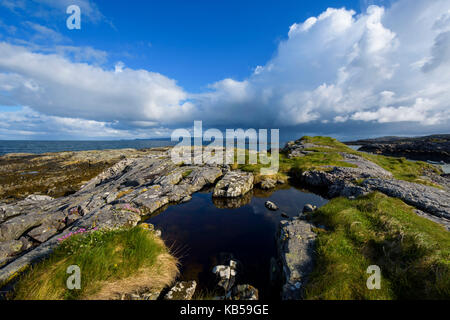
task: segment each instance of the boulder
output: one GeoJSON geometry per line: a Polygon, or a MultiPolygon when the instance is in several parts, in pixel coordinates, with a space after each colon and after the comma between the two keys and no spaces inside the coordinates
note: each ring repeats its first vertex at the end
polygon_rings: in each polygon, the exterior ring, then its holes
{"type": "Polygon", "coordinates": [[[267,190],[272,189],[276,187],[278,181],[271,178],[266,178],[260,182],[260,185],[261,189],[267,190]]]}
{"type": "Polygon", "coordinates": [[[266,201],[265,203],[265,207],[270,210],[274,211],[278,210],[278,206],[274,203],[270,201],[266,201]]]}
{"type": "Polygon", "coordinates": [[[310,204],[306,204],[304,207],[302,212],[305,213],[309,213],[313,212],[318,208],[315,206],[310,204]]]}
{"type": "Polygon", "coordinates": [[[224,177],[217,183],[214,189],[213,194],[214,197],[220,197],[233,198],[243,196],[253,188],[254,177],[252,173],[247,173],[239,171],[231,171],[226,173],[224,177]]]}
{"type": "Polygon", "coordinates": [[[223,288],[224,288],[225,292],[228,292],[233,286],[235,282],[237,273],[236,268],[237,270],[237,262],[233,260],[229,260],[229,265],[219,265],[214,267],[212,271],[220,280],[219,279],[218,285],[223,288]]]}
{"type": "Polygon", "coordinates": [[[164,299],[167,300],[191,300],[195,292],[197,284],[196,281],[192,280],[194,281],[181,281],[176,283],[169,291],[165,296],[164,299]]]}

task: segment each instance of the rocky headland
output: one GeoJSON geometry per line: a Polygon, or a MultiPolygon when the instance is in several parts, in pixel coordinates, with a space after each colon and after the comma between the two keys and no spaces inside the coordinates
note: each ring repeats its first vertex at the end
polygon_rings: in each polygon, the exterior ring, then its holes
{"type": "Polygon", "coordinates": [[[434,135],[422,137],[407,138],[395,137],[386,137],[371,139],[366,139],[348,142],[345,143],[348,145],[361,145],[360,151],[391,156],[405,157],[409,159],[421,160],[425,161],[428,160],[432,161],[450,163],[450,135],[446,134],[441,135],[434,135]]]}
{"type": "MultiPolygon", "coordinates": [[[[167,205],[189,201],[192,194],[206,187],[213,187],[213,202],[220,206],[235,207],[248,203],[253,188],[271,189],[284,180],[279,177],[259,177],[256,168],[247,166],[174,164],[171,160],[169,147],[145,150],[120,150],[48,154],[44,156],[18,155],[7,155],[0,158],[0,171],[5,172],[8,178],[1,185],[3,201],[0,205],[0,284],[6,284],[27,270],[29,266],[47,257],[66,235],[82,230],[104,229],[111,230],[138,225],[144,218],[167,205]],[[39,176],[30,180],[17,179],[32,171],[39,171],[39,176]],[[235,200],[223,202],[224,197],[235,200]]],[[[280,175],[321,192],[329,198],[343,197],[353,199],[376,192],[399,199],[414,208],[415,214],[450,229],[450,206],[449,179],[433,166],[425,164],[414,164],[414,169],[420,172],[404,181],[390,161],[386,166],[383,161],[374,161],[334,140],[326,140],[307,137],[288,143],[282,151],[280,166],[280,175]]],[[[281,295],[284,299],[299,299],[304,297],[304,290],[308,277],[315,265],[316,224],[301,211],[298,217],[281,221],[278,238],[279,257],[276,262],[282,275],[283,287],[281,295]]],[[[318,209],[304,210],[312,214],[318,209]]]]}

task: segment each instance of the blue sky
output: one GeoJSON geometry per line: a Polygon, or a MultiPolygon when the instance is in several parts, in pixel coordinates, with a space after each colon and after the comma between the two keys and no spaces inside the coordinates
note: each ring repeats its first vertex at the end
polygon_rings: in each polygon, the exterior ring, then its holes
{"type": "Polygon", "coordinates": [[[450,58],[450,0],[437,0],[431,5],[425,0],[378,1],[357,0],[339,1],[116,1],[64,0],[0,0],[0,139],[106,139],[169,136],[174,128],[192,126],[193,120],[203,120],[206,126],[223,129],[228,127],[281,128],[284,135],[295,137],[299,134],[328,134],[343,138],[393,134],[416,135],[447,131],[449,118],[447,77],[450,58]],[[81,30],[67,30],[65,10],[72,3],[81,7],[81,30]]]}
{"type": "MultiPolygon", "coordinates": [[[[325,10],[330,4],[323,1],[204,1],[142,1],[140,5],[109,5],[107,1],[99,2],[98,6],[105,14],[114,18],[114,26],[118,29],[111,32],[101,40],[103,34],[95,31],[89,35],[89,45],[97,44],[105,50],[125,51],[134,56],[123,60],[129,67],[150,69],[176,79],[183,88],[192,92],[201,92],[211,83],[226,78],[241,80],[248,76],[257,65],[262,65],[272,57],[280,40],[285,38],[289,26],[293,23],[304,20],[325,10]]],[[[338,5],[359,9],[361,4],[357,1],[337,1],[338,5]]]]}
{"type": "MultiPolygon", "coordinates": [[[[347,1],[300,1],[296,0],[282,1],[236,1],[232,0],[222,1],[209,0],[191,1],[170,0],[160,1],[137,1],[133,2],[104,0],[93,2],[104,17],[100,20],[83,19],[82,30],[67,30],[66,25],[67,14],[62,10],[43,19],[40,14],[36,17],[33,11],[46,10],[45,5],[33,5],[27,10],[15,9],[15,13],[6,7],[0,7],[1,18],[5,24],[19,26],[26,20],[54,29],[67,39],[62,42],[79,46],[89,46],[109,53],[105,65],[111,68],[118,59],[133,69],[142,68],[158,72],[177,80],[182,87],[191,92],[201,92],[211,83],[226,78],[243,79],[249,75],[257,65],[262,65],[272,57],[280,40],[285,38],[290,25],[321,13],[332,4],[338,7],[345,7],[360,11],[367,5],[359,0],[347,1]]],[[[28,41],[31,36],[23,32],[23,38],[28,41]]],[[[48,43],[49,39],[39,41],[48,43]]]]}

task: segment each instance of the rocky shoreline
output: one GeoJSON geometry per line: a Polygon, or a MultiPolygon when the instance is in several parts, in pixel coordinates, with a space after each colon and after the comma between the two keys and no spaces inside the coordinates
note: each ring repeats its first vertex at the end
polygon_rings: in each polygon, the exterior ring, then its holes
{"type": "Polygon", "coordinates": [[[409,159],[428,161],[427,160],[432,161],[450,163],[450,135],[433,135],[431,136],[412,138],[389,137],[383,138],[359,140],[345,143],[349,145],[361,145],[358,151],[361,151],[390,156],[405,157],[409,159]]]}
{"type": "MultiPolygon", "coordinates": [[[[0,284],[8,283],[32,264],[46,257],[59,243],[59,239],[70,233],[81,229],[90,230],[94,228],[111,229],[136,226],[147,216],[167,205],[189,201],[192,194],[208,186],[214,186],[214,201],[220,204],[222,198],[233,198],[237,206],[247,203],[246,197],[257,182],[252,173],[234,170],[229,165],[196,165],[174,164],[170,159],[170,148],[160,148],[141,152],[130,151],[113,165],[85,183],[75,193],[56,198],[44,195],[31,195],[22,200],[0,203],[0,284]]],[[[305,185],[324,190],[330,198],[341,196],[353,198],[376,191],[401,199],[417,209],[417,213],[450,229],[450,201],[448,177],[427,173],[429,179],[442,182],[440,188],[395,179],[391,173],[372,162],[357,155],[341,152],[344,161],[352,167],[334,166],[328,170],[308,170],[293,178],[305,185]]],[[[278,244],[279,252],[278,263],[283,275],[284,283],[282,295],[283,299],[301,299],[304,285],[314,265],[314,225],[303,219],[300,212],[299,217],[282,221],[279,229],[278,244]]],[[[311,153],[311,148],[324,147],[298,140],[288,144],[284,150],[288,158],[301,157],[311,153]]],[[[273,181],[258,183],[268,189],[276,186],[276,179],[269,178],[273,181]]]]}
{"type": "MultiPolygon", "coordinates": [[[[392,173],[372,162],[356,155],[342,152],[343,161],[356,167],[343,167],[335,166],[330,170],[309,170],[296,177],[305,185],[321,189],[329,198],[344,197],[351,199],[377,191],[381,192],[391,197],[395,197],[416,208],[416,214],[442,225],[450,231],[450,197],[449,178],[445,175],[441,176],[431,172],[427,172],[428,178],[442,182],[442,189],[415,183],[394,179],[392,173]]],[[[305,220],[304,212],[313,210],[305,208],[299,216],[289,220],[282,221],[279,228],[278,244],[279,250],[279,261],[285,282],[282,293],[283,299],[302,299],[304,286],[307,282],[309,273],[313,270],[314,260],[315,232],[311,231],[315,226],[309,221],[305,220]]],[[[288,143],[284,149],[288,157],[302,157],[311,153],[310,149],[324,147],[297,140],[288,143]]]]}

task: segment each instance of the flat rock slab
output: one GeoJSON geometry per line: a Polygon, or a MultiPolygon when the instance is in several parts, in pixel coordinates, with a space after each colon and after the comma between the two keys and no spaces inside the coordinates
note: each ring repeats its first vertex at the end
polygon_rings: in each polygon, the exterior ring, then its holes
{"type": "Polygon", "coordinates": [[[8,257],[9,257],[21,251],[21,250],[23,246],[24,245],[22,241],[18,240],[8,240],[10,241],[5,241],[0,243],[0,266],[6,262],[7,260],[8,262],[8,257]]]}
{"type": "Polygon", "coordinates": [[[448,191],[439,189],[429,186],[398,180],[368,179],[363,182],[363,187],[373,190],[379,191],[389,196],[399,198],[408,204],[433,215],[447,219],[450,219],[450,195],[448,191]]]}
{"type": "Polygon", "coordinates": [[[346,169],[352,171],[359,176],[363,178],[374,177],[387,178],[391,178],[393,177],[392,173],[384,169],[378,165],[362,157],[356,155],[345,153],[340,153],[344,157],[344,161],[350,164],[356,165],[358,168],[341,168],[346,169]]]}
{"type": "Polygon", "coordinates": [[[6,282],[33,263],[48,255],[58,243],[57,239],[68,233],[77,231],[81,228],[88,230],[95,228],[106,229],[113,229],[128,226],[134,226],[139,223],[143,216],[150,214],[167,204],[182,201],[188,201],[193,193],[198,191],[208,185],[214,184],[223,174],[221,167],[210,165],[196,165],[182,166],[174,164],[167,149],[150,151],[139,157],[123,159],[83,185],[77,192],[68,196],[53,199],[49,197],[35,196],[13,203],[0,204],[0,242],[18,240],[24,236],[35,240],[34,249],[24,246],[17,250],[8,250],[7,264],[0,267],[0,284],[6,282]],[[20,255],[23,251],[29,249],[26,253],[20,255]]]}
{"type": "Polygon", "coordinates": [[[239,171],[230,171],[217,183],[214,189],[213,196],[218,197],[233,198],[243,196],[253,188],[254,177],[252,173],[248,173],[239,171]]]}
{"type": "Polygon", "coordinates": [[[316,235],[312,230],[312,226],[308,221],[300,220],[281,220],[279,226],[277,243],[279,259],[282,265],[282,272],[284,280],[284,284],[282,290],[282,300],[297,300],[302,299],[304,286],[307,282],[308,276],[312,271],[314,266],[314,251],[316,235]]]}

